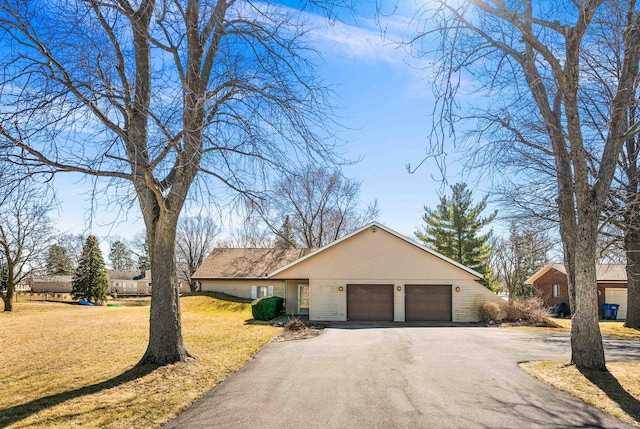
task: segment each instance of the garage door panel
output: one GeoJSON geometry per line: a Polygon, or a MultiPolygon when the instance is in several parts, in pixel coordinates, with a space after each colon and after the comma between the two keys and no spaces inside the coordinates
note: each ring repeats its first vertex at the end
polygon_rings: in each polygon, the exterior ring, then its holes
{"type": "Polygon", "coordinates": [[[349,284],[347,287],[347,319],[349,320],[393,321],[393,285],[367,285],[349,284]]]}
{"type": "Polygon", "coordinates": [[[619,320],[626,319],[627,305],[627,288],[605,288],[605,304],[617,304],[621,307],[618,308],[617,319],[619,320]]]}
{"type": "Polygon", "coordinates": [[[405,321],[451,321],[452,306],[451,285],[405,285],[405,321]]]}

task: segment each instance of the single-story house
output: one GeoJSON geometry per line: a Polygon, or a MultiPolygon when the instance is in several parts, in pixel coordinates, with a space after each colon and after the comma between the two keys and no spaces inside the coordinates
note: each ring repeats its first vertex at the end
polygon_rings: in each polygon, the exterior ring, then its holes
{"type": "Polygon", "coordinates": [[[150,270],[141,270],[137,271],[133,270],[128,271],[108,270],[107,275],[109,286],[108,293],[129,294],[151,294],[151,283],[150,270]]]}
{"type": "MultiPolygon", "coordinates": [[[[603,304],[619,304],[617,319],[625,319],[627,310],[627,276],[625,264],[596,264],[596,272],[599,315],[604,316],[603,304]]],[[[564,303],[569,304],[568,283],[564,264],[558,263],[551,263],[542,268],[524,282],[533,287],[535,293],[545,301],[545,305],[550,307],[558,303],[564,303]]]]}
{"type": "Polygon", "coordinates": [[[215,249],[192,277],[200,282],[201,291],[215,291],[248,298],[275,295],[284,297],[286,314],[308,314],[311,321],[375,320],[380,321],[438,321],[471,322],[478,321],[479,307],[488,300],[502,306],[505,301],[477,282],[482,275],[378,223],[374,222],[320,249],[215,249]]]}
{"type": "Polygon", "coordinates": [[[72,281],[73,277],[69,275],[48,275],[46,276],[35,276],[30,279],[30,287],[32,292],[37,293],[47,292],[52,293],[71,293],[72,287],[72,281]]]}

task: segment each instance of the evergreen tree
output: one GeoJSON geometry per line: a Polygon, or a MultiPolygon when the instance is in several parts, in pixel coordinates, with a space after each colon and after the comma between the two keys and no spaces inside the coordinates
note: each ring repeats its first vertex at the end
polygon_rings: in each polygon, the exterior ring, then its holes
{"type": "Polygon", "coordinates": [[[414,235],[426,245],[438,252],[484,275],[483,285],[490,287],[491,272],[489,267],[491,231],[481,235],[480,230],[491,222],[498,213],[494,212],[485,218],[480,215],[486,209],[488,196],[484,197],[478,204],[473,205],[472,193],[463,182],[452,186],[452,194],[450,198],[444,195],[440,198],[440,204],[433,210],[425,205],[425,212],[423,219],[426,224],[421,231],[416,231],[414,235]]]}
{"type": "Polygon", "coordinates": [[[68,256],[66,248],[57,244],[53,244],[49,249],[46,258],[46,271],[48,275],[68,275],[73,274],[74,271],[72,262],[70,257],[68,256]]]}
{"type": "Polygon", "coordinates": [[[105,266],[102,254],[96,236],[90,235],[86,239],[78,266],[74,275],[72,285],[72,295],[74,299],[85,299],[92,302],[100,302],[105,300],[108,288],[108,283],[105,266]]]}
{"type": "Polygon", "coordinates": [[[131,251],[127,247],[122,241],[116,241],[112,243],[110,250],[109,259],[113,270],[117,270],[121,271],[128,270],[132,270],[134,266],[134,263],[131,257],[131,251]]]}
{"type": "Polygon", "coordinates": [[[277,237],[275,241],[275,247],[283,249],[296,248],[297,246],[295,239],[295,235],[292,228],[289,216],[287,215],[283,224],[281,228],[277,233],[277,237]]]}

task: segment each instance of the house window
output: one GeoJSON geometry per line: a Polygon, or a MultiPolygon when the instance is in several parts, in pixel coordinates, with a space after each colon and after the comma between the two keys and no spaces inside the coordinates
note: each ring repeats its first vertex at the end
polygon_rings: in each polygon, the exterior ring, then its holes
{"type": "Polygon", "coordinates": [[[552,287],[552,295],[554,298],[558,298],[559,296],[559,285],[557,284],[553,284],[552,287]]]}
{"type": "Polygon", "coordinates": [[[251,286],[251,295],[252,299],[255,299],[274,295],[273,290],[273,286],[251,286]]]}

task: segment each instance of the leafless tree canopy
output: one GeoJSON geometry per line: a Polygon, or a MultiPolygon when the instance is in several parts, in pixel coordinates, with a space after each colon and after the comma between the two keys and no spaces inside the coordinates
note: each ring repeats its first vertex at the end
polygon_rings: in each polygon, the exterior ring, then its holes
{"type": "MultiPolygon", "coordinates": [[[[556,199],[573,312],[572,361],[581,368],[605,369],[604,353],[597,323],[598,315],[595,275],[596,245],[600,214],[607,198],[619,155],[625,139],[639,131],[628,119],[628,110],[636,95],[640,54],[640,14],[635,1],[563,1],[553,2],[471,0],[467,2],[437,2],[435,10],[426,5],[419,17],[435,20],[437,28],[418,34],[414,43],[424,55],[433,41],[440,44],[436,50],[436,93],[438,100],[432,137],[437,149],[463,116],[472,118],[481,124],[479,134],[490,149],[491,156],[514,160],[514,165],[532,165],[543,173],[548,169],[555,179],[556,199]],[[598,81],[587,69],[600,58],[598,49],[611,49],[600,42],[603,29],[615,27],[621,52],[619,72],[598,81]],[[591,116],[586,110],[585,91],[593,94],[604,93],[603,85],[609,90],[611,97],[606,109],[591,116]],[[474,90],[485,100],[474,103],[477,109],[465,109],[458,103],[460,91],[474,90]],[[600,127],[596,131],[590,124],[598,115],[600,127]],[[592,62],[585,61],[586,55],[592,55],[592,62]],[[592,92],[593,87],[601,88],[601,92],[592,92]],[[613,8],[622,13],[611,13],[613,8]]],[[[595,67],[600,70],[607,65],[602,62],[595,67]]]]}
{"type": "Polygon", "coordinates": [[[200,189],[216,201],[224,188],[253,197],[270,175],[290,171],[295,163],[334,161],[332,141],[322,133],[332,124],[326,89],[317,83],[309,49],[303,40],[305,20],[296,10],[263,2],[214,0],[64,0],[56,2],[41,0],[1,0],[0,5],[0,62],[2,69],[0,77],[0,161],[27,167],[30,173],[73,171],[104,178],[135,191],[144,220],[149,243],[153,282],[149,346],[142,362],[164,365],[190,357],[182,342],[179,303],[174,262],[177,219],[197,177],[203,172],[200,189]]]}
{"type": "Polygon", "coordinates": [[[179,277],[188,282],[190,287],[191,292],[195,292],[197,288],[196,281],[192,280],[192,276],[213,249],[219,230],[212,217],[201,214],[194,216],[189,216],[183,217],[179,220],[176,238],[176,261],[179,277]]]}
{"type": "Polygon", "coordinates": [[[0,256],[2,263],[7,269],[8,278],[6,291],[0,291],[4,304],[4,311],[12,311],[12,302],[15,286],[25,281],[29,275],[44,268],[47,250],[54,234],[54,228],[48,216],[51,207],[46,202],[41,189],[36,189],[30,181],[25,181],[5,197],[3,204],[0,204],[0,256]]]}
{"type": "Polygon", "coordinates": [[[360,183],[352,179],[345,178],[340,171],[316,167],[309,165],[298,173],[289,175],[275,184],[268,203],[262,206],[252,206],[254,212],[279,239],[287,239],[283,226],[287,219],[294,239],[291,245],[309,248],[318,248],[324,246],[375,219],[379,213],[376,201],[365,208],[361,207],[359,199],[360,183]]]}

